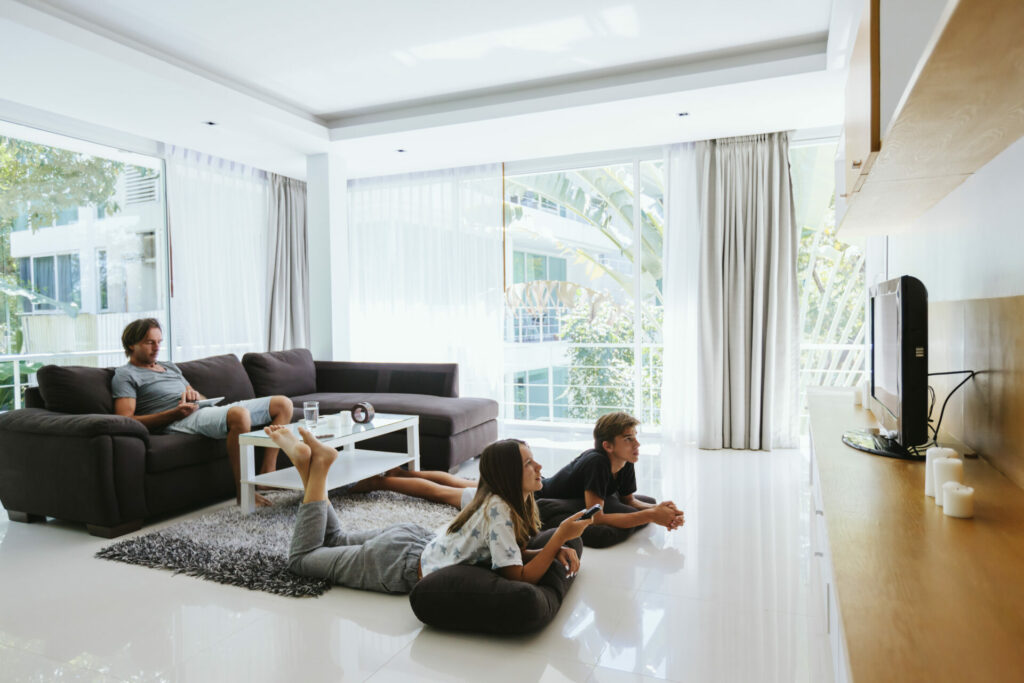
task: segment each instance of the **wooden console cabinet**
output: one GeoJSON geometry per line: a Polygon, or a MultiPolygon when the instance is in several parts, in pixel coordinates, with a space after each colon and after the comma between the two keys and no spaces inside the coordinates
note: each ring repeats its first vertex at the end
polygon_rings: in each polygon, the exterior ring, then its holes
{"type": "Polygon", "coordinates": [[[881,457],[857,451],[840,442],[843,431],[872,425],[870,413],[854,406],[851,392],[808,390],[811,436],[812,548],[817,576],[811,577],[827,619],[835,682],[873,683],[879,681],[1007,681],[1024,679],[1024,492],[983,459],[965,459],[965,482],[975,488],[975,518],[966,520],[945,517],[932,498],[924,496],[924,464],[881,457]]]}

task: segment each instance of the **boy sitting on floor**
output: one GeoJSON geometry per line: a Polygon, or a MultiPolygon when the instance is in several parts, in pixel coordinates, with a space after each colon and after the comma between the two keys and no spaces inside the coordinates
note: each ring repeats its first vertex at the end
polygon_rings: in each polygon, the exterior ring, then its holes
{"type": "MultiPolygon", "coordinates": [[[[557,527],[563,520],[581,510],[599,503],[603,506],[581,537],[584,545],[596,548],[608,547],[624,540],[637,530],[652,522],[673,530],[683,525],[685,516],[670,500],[657,504],[653,498],[636,494],[636,480],[633,466],[639,458],[639,444],[636,427],[639,421],[627,413],[618,412],[601,416],[594,427],[595,448],[584,452],[551,477],[543,479],[543,488],[535,496],[544,529],[557,527]]],[[[477,482],[443,472],[395,469],[383,475],[364,480],[351,487],[350,492],[389,490],[462,508],[475,496],[477,482]]]]}
{"type": "Polygon", "coordinates": [[[602,509],[593,517],[594,523],[583,532],[582,542],[589,547],[606,547],[621,542],[638,529],[652,522],[672,531],[684,525],[684,515],[671,500],[657,503],[652,498],[637,495],[634,465],[639,459],[639,444],[636,427],[640,421],[625,412],[605,414],[597,420],[594,430],[595,447],[584,452],[544,482],[543,489],[535,494],[544,528],[551,528],[581,509],[601,503],[602,509]]]}

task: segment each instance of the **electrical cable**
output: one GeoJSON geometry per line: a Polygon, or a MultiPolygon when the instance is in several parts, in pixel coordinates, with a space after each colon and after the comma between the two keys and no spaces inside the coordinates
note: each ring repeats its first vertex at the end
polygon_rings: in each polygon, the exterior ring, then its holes
{"type": "MultiPolygon", "coordinates": [[[[933,426],[934,437],[933,441],[937,444],[938,436],[945,410],[949,400],[955,392],[969,380],[976,376],[977,372],[973,370],[965,370],[963,371],[952,371],[929,373],[929,376],[960,374],[967,374],[968,376],[955,386],[948,394],[942,405],[937,423],[933,426]]],[[[930,419],[931,410],[929,411],[929,423],[930,419]]]]}

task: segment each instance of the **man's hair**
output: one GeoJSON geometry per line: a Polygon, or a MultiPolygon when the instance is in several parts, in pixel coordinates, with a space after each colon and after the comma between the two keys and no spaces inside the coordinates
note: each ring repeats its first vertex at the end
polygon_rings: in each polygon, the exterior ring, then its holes
{"type": "Polygon", "coordinates": [[[128,324],[123,331],[121,340],[124,350],[126,356],[131,356],[131,347],[143,340],[152,328],[162,329],[158,320],[154,318],[138,319],[128,324]]]}
{"type": "Polygon", "coordinates": [[[480,477],[476,494],[472,500],[455,519],[448,528],[449,533],[457,532],[481,506],[490,495],[496,494],[509,505],[513,513],[514,531],[518,545],[523,548],[530,539],[540,528],[539,513],[532,493],[524,498],[523,491],[523,464],[520,446],[526,442],[516,439],[506,439],[492,443],[485,448],[480,457],[479,465],[480,477]]]}
{"type": "Polygon", "coordinates": [[[603,441],[614,442],[615,437],[622,435],[629,429],[634,427],[639,424],[639,420],[627,413],[623,412],[616,412],[602,415],[597,421],[593,432],[595,443],[595,447],[598,451],[606,452],[603,446],[603,441]]]}

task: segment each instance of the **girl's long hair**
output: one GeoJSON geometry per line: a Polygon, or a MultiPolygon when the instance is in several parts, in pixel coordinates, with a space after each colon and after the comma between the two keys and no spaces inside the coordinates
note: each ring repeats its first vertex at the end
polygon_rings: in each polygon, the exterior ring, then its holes
{"type": "Polygon", "coordinates": [[[517,439],[506,439],[492,443],[485,448],[480,457],[480,479],[475,496],[471,501],[459,514],[448,528],[449,534],[458,531],[475,512],[481,507],[488,496],[495,494],[508,504],[512,511],[515,536],[520,548],[524,548],[540,527],[539,513],[532,492],[524,498],[523,491],[523,466],[520,446],[527,443],[517,439]]]}

